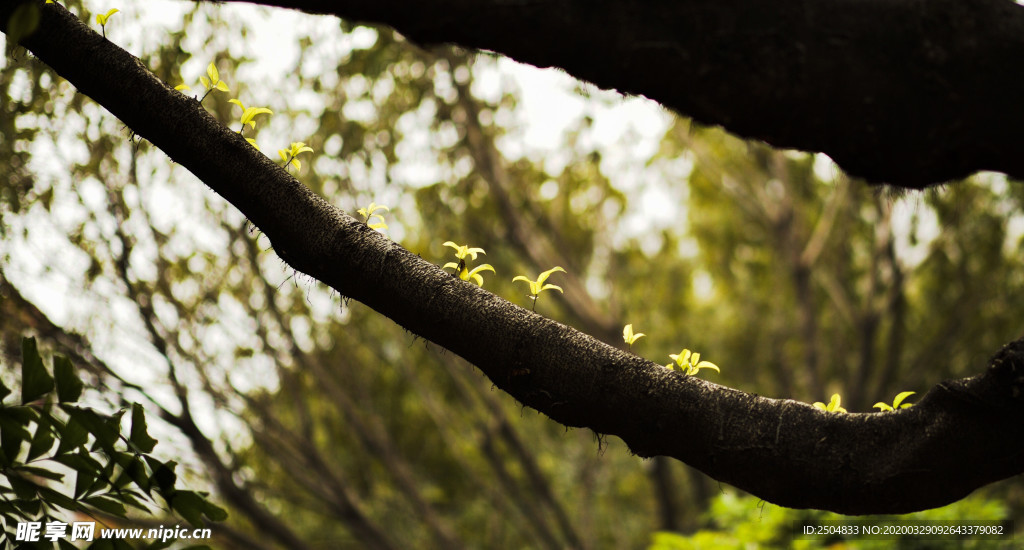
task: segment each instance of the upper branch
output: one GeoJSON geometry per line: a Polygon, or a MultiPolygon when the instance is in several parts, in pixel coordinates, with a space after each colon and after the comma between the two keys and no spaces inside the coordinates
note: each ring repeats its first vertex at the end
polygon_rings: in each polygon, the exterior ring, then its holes
{"type": "Polygon", "coordinates": [[[740,136],[764,140],[772,145],[826,153],[854,177],[916,188],[957,179],[979,170],[996,170],[1024,179],[1024,155],[1020,155],[1024,111],[1018,107],[1024,88],[1017,66],[1024,57],[1024,8],[1009,0],[557,0],[245,0],[390,25],[419,43],[448,43],[497,52],[540,67],[555,66],[602,87],[643,95],[702,123],[719,125],[740,136]]]}
{"type": "MultiPolygon", "coordinates": [[[[938,506],[958,499],[980,486],[1024,471],[1024,411],[1020,395],[1024,379],[1024,341],[1005,347],[983,377],[940,384],[912,409],[888,414],[828,414],[801,403],[756,396],[676,373],[510,303],[470,283],[459,280],[333,207],[212,117],[194,98],[186,97],[155,77],[135,57],[98,35],[61,7],[33,0],[41,9],[40,28],[22,43],[40,59],[231,202],[270,238],[277,252],[287,263],[387,316],[409,330],[459,354],[481,369],[495,384],[525,404],[566,425],[617,435],[641,456],[665,455],[680,459],[714,477],[778,504],[855,513],[905,512],[938,506]]],[[[0,4],[0,24],[6,23],[14,8],[11,2],[0,4]]]]}

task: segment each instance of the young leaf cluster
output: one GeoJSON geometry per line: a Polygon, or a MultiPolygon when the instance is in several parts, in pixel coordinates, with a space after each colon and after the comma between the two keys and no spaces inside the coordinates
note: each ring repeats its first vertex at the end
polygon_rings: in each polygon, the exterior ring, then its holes
{"type": "Polygon", "coordinates": [[[513,282],[520,281],[529,284],[530,298],[533,302],[532,310],[535,310],[537,298],[541,292],[548,290],[556,290],[564,294],[562,287],[552,284],[545,284],[547,279],[555,272],[566,272],[562,267],[556,266],[540,274],[536,280],[531,280],[524,275],[520,275],[513,278],[513,282]]]}
{"type": "Polygon", "coordinates": [[[822,402],[815,402],[813,406],[826,412],[839,413],[844,413],[849,412],[841,406],[841,397],[838,393],[834,393],[831,397],[830,401],[827,405],[822,402]]]}
{"type": "Polygon", "coordinates": [[[471,280],[482,287],[483,283],[482,272],[486,271],[495,272],[494,268],[489,264],[482,264],[470,270],[466,261],[467,255],[471,260],[476,260],[478,254],[485,254],[484,249],[465,245],[459,245],[451,241],[447,241],[442,245],[453,248],[456,258],[458,262],[449,262],[442,266],[446,269],[455,269],[455,275],[462,280],[467,281],[471,280]]]}
{"type": "Polygon", "coordinates": [[[670,354],[669,356],[674,362],[666,365],[666,368],[673,370],[679,369],[684,374],[690,376],[695,375],[702,369],[710,369],[720,373],[720,368],[716,365],[708,361],[700,361],[700,353],[694,353],[688,349],[684,349],[678,354],[670,354]]]}
{"type": "Polygon", "coordinates": [[[122,433],[122,418],[129,410],[124,408],[113,414],[104,414],[79,404],[85,386],[66,357],[54,357],[52,375],[45,366],[32,337],[22,340],[21,398],[12,403],[8,398],[14,392],[0,382],[0,513],[8,541],[15,540],[15,529],[19,522],[64,522],[74,515],[92,516],[99,512],[124,518],[131,507],[149,515],[154,506],[166,506],[198,528],[206,522],[226,520],[226,512],[208,500],[206,494],[176,488],[175,461],[162,461],[150,454],[158,442],[149,435],[143,408],[137,404],[131,405],[130,432],[122,433]]]}
{"type": "MultiPolygon", "coordinates": [[[[214,90],[225,92],[229,92],[230,90],[226,83],[220,79],[219,71],[212,61],[207,67],[207,76],[200,76],[200,81],[206,90],[206,93],[199,100],[200,104],[214,90]]],[[[175,86],[175,90],[182,91],[189,90],[192,88],[187,84],[183,83],[175,86]]]]}
{"type": "Polygon", "coordinates": [[[301,163],[297,157],[300,154],[306,152],[313,152],[312,148],[308,146],[303,142],[291,142],[289,149],[279,149],[278,152],[283,161],[284,166],[293,165],[297,169],[301,169],[301,163]]]}
{"type": "Polygon", "coordinates": [[[387,229],[388,227],[384,220],[383,215],[375,212],[382,210],[386,212],[391,211],[388,207],[383,205],[379,205],[372,201],[368,207],[357,209],[357,213],[363,216],[363,222],[372,229],[387,229]],[[376,218],[376,219],[380,220],[376,222],[370,221],[376,218]]]}
{"type": "Polygon", "coordinates": [[[235,98],[233,99],[229,99],[229,103],[239,106],[243,111],[239,119],[242,125],[237,133],[242,134],[247,124],[254,130],[256,126],[255,117],[261,114],[273,114],[271,109],[264,107],[247,107],[239,100],[235,98]]]}
{"type": "Polygon", "coordinates": [[[911,407],[912,403],[904,403],[904,400],[917,392],[905,391],[896,395],[891,406],[884,402],[874,403],[873,408],[877,408],[881,411],[892,411],[911,407]]]}

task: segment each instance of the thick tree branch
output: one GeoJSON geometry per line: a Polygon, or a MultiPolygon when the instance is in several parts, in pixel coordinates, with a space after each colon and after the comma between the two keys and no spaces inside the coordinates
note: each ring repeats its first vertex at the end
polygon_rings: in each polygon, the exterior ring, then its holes
{"type": "Polygon", "coordinates": [[[1018,106],[1024,87],[1016,66],[1024,56],[1024,8],[1009,0],[602,0],[376,0],[244,0],[387,24],[419,43],[449,43],[499,52],[519,61],[543,67],[554,66],[600,86],[649,97],[704,124],[719,125],[743,137],[761,139],[775,146],[827,153],[852,176],[917,188],[961,178],[979,170],[996,170],[1024,179],[1024,156],[1019,154],[1024,113],[1018,106]]]}
{"type": "MultiPolygon", "coordinates": [[[[24,41],[26,48],[237,207],[270,238],[278,254],[291,265],[389,317],[411,331],[456,352],[484,371],[498,387],[559,422],[621,437],[639,456],[673,456],[718,479],[785,506],[822,508],[846,513],[905,512],[938,506],[961,498],[977,487],[1024,471],[1024,340],[1000,350],[983,376],[940,384],[911,409],[885,414],[828,414],[801,403],[751,395],[671,371],[512,304],[474,285],[458,280],[333,207],[216,120],[201,105],[155,78],[137,59],[95,33],[61,7],[36,1],[42,15],[38,31],[24,41]]],[[[14,9],[13,2],[0,4],[0,23],[5,23],[14,9]]]]}

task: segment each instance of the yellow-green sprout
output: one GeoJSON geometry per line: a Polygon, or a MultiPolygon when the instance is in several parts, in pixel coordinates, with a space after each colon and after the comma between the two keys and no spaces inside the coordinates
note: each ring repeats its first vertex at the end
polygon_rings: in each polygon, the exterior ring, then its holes
{"type": "Polygon", "coordinates": [[[830,402],[827,405],[822,402],[815,402],[813,406],[826,412],[841,413],[845,413],[848,411],[841,406],[841,399],[840,394],[836,393],[831,396],[830,402]]]}
{"type": "Polygon", "coordinates": [[[471,257],[471,259],[475,260],[478,254],[486,254],[482,248],[471,248],[467,245],[458,245],[451,241],[447,241],[442,245],[455,249],[456,258],[464,262],[467,255],[471,257]]]}
{"type": "MultiPolygon", "coordinates": [[[[200,80],[206,90],[205,94],[199,99],[200,103],[214,90],[226,92],[230,91],[226,83],[221,80],[216,65],[212,61],[207,67],[207,76],[200,76],[200,80]]],[[[174,89],[180,91],[190,90],[192,88],[187,84],[183,83],[176,86],[174,89]]]]}
{"type": "Polygon", "coordinates": [[[888,404],[883,402],[879,402],[873,405],[874,408],[877,408],[881,411],[890,411],[907,408],[914,405],[910,403],[903,403],[904,400],[917,392],[905,391],[896,395],[891,406],[888,404]]]}
{"type": "Polygon", "coordinates": [[[200,76],[200,80],[204,87],[209,92],[215,89],[221,91],[226,92],[230,91],[226,83],[220,79],[219,73],[213,61],[207,66],[207,74],[209,78],[205,76],[200,76]]]}
{"type": "Polygon", "coordinates": [[[383,215],[375,213],[377,210],[389,211],[389,207],[371,202],[369,206],[365,208],[361,208],[356,211],[363,217],[363,222],[372,229],[387,229],[388,227],[384,220],[383,215]],[[379,222],[370,223],[373,218],[379,219],[379,222]]]}
{"type": "Polygon", "coordinates": [[[120,11],[114,8],[103,14],[97,14],[96,19],[97,23],[101,25],[102,33],[105,39],[105,25],[111,16],[120,11]]]}
{"type": "Polygon", "coordinates": [[[562,288],[556,285],[544,283],[554,272],[566,272],[562,267],[557,266],[540,274],[536,280],[531,280],[525,276],[521,275],[515,277],[512,282],[521,281],[528,283],[531,293],[530,297],[533,302],[533,311],[535,308],[537,299],[540,293],[546,290],[555,290],[564,293],[562,288]]]}
{"type": "Polygon", "coordinates": [[[254,118],[260,114],[274,114],[269,108],[261,107],[245,107],[239,99],[230,99],[229,102],[239,106],[243,109],[243,112],[239,119],[242,125],[239,131],[240,135],[247,124],[254,129],[256,125],[254,118]]]}
{"type": "MultiPolygon", "coordinates": [[[[207,76],[200,76],[200,80],[207,92],[199,99],[200,103],[214,90],[226,92],[230,91],[226,83],[221,80],[216,65],[212,61],[207,67],[207,76]]],[[[188,85],[184,83],[176,85],[174,89],[180,91],[190,90],[192,88],[188,85]]]]}
{"type": "Polygon", "coordinates": [[[483,279],[481,273],[485,271],[495,272],[494,268],[489,264],[482,264],[470,270],[466,267],[465,262],[458,264],[454,262],[450,262],[445,264],[444,268],[451,268],[456,270],[458,277],[462,280],[467,281],[472,280],[482,287],[483,285],[483,279]]]}
{"type": "Polygon", "coordinates": [[[626,324],[623,330],[623,338],[625,342],[630,348],[633,343],[646,335],[643,333],[638,333],[634,334],[632,324],[626,324]]]}
{"type": "Polygon", "coordinates": [[[469,256],[472,260],[476,259],[478,254],[486,254],[482,248],[470,247],[467,245],[459,245],[451,241],[447,241],[442,245],[454,249],[456,258],[460,261],[447,263],[443,266],[445,269],[450,268],[455,270],[458,277],[463,280],[472,280],[482,287],[483,283],[482,272],[487,271],[495,272],[494,268],[488,264],[483,264],[471,270],[467,267],[466,257],[469,256]]]}
{"type": "Polygon", "coordinates": [[[245,138],[247,142],[259,151],[260,151],[260,148],[257,143],[255,139],[251,138],[245,138]]]}
{"type": "Polygon", "coordinates": [[[669,357],[674,361],[665,366],[673,371],[677,368],[684,374],[689,376],[696,375],[699,370],[707,368],[720,373],[720,368],[716,365],[708,361],[700,361],[700,353],[694,353],[687,349],[683,349],[680,354],[670,354],[669,357]]]}
{"type": "Polygon", "coordinates": [[[484,271],[496,272],[495,268],[486,263],[477,266],[471,269],[466,264],[466,255],[475,260],[477,254],[486,254],[482,248],[472,248],[468,245],[458,245],[450,241],[445,241],[442,246],[449,247],[455,249],[455,256],[459,261],[458,263],[451,261],[444,264],[445,269],[450,268],[454,269],[458,278],[464,281],[472,281],[482,288],[483,284],[483,277],[480,273],[484,271]]]}
{"type": "Polygon", "coordinates": [[[278,152],[284,162],[285,167],[290,164],[295,166],[297,169],[301,169],[301,162],[297,159],[297,155],[304,152],[313,152],[313,149],[302,142],[292,142],[288,149],[280,149],[278,152]]]}

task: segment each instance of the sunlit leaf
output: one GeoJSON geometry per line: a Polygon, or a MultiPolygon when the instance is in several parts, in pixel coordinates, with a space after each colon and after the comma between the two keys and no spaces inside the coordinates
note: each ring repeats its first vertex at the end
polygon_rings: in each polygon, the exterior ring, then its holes
{"type": "Polygon", "coordinates": [[[219,72],[214,63],[210,62],[207,68],[207,73],[209,76],[209,82],[215,83],[220,81],[219,72]]]}
{"type": "Polygon", "coordinates": [[[96,18],[96,22],[102,26],[106,24],[110,17],[120,11],[116,8],[113,8],[104,14],[97,14],[96,18]]]}

